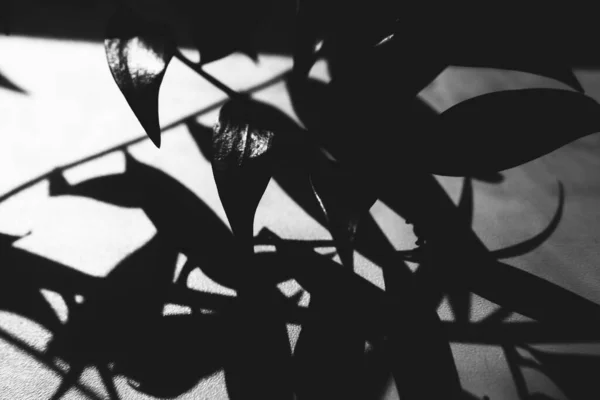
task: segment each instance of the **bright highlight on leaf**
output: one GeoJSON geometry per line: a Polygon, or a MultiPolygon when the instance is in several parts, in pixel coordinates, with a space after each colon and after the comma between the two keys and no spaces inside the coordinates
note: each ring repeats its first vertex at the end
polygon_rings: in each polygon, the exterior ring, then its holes
{"type": "Polygon", "coordinates": [[[176,50],[176,45],[169,31],[161,25],[145,22],[127,10],[121,10],[114,15],[107,28],[107,37],[104,43],[108,64],[114,79],[125,98],[146,132],[156,146],[160,147],[161,137],[158,113],[158,99],[160,87],[168,65],[176,50]]]}

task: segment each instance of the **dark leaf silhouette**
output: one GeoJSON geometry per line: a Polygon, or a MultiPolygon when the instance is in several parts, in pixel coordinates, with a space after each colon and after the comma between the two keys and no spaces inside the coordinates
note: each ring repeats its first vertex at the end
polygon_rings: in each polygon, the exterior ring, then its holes
{"type": "Polygon", "coordinates": [[[320,157],[315,156],[315,163],[312,167],[310,178],[313,189],[321,207],[327,218],[329,227],[337,247],[343,265],[352,270],[354,266],[353,259],[354,248],[353,244],[360,219],[370,208],[376,200],[374,192],[362,178],[348,172],[338,163],[326,157],[322,152],[320,157]]]}
{"type": "Polygon", "coordinates": [[[181,3],[178,9],[189,22],[190,29],[189,33],[193,42],[200,54],[200,64],[206,64],[220,59],[234,52],[241,52],[257,62],[258,47],[255,40],[255,36],[259,28],[269,15],[273,3],[269,0],[261,0],[250,3],[245,1],[235,0],[227,0],[215,2],[191,2],[181,3]]]}
{"type": "Polygon", "coordinates": [[[575,92],[551,89],[524,89],[497,92],[476,97],[458,104],[445,111],[429,128],[425,128],[417,139],[419,143],[414,150],[422,157],[422,165],[430,172],[442,175],[464,176],[483,171],[494,172],[514,167],[526,163],[553,151],[566,144],[584,136],[600,131],[600,105],[591,98],[575,92]]]}
{"type": "Polygon", "coordinates": [[[28,274],[19,269],[21,266],[19,261],[25,261],[17,255],[25,252],[13,247],[13,243],[21,239],[23,237],[4,234],[0,234],[0,262],[2,266],[0,269],[0,309],[11,312],[29,319],[43,326],[51,332],[56,331],[61,324],[58,318],[45,299],[40,290],[46,288],[39,285],[38,279],[28,279],[28,274]]]}
{"type": "Polygon", "coordinates": [[[299,119],[309,131],[313,129],[318,129],[322,127],[324,122],[324,117],[323,113],[327,111],[331,94],[327,84],[316,79],[297,77],[293,75],[286,82],[287,87],[294,110],[299,119]]]}
{"type": "MultiPolygon", "coordinates": [[[[562,218],[563,213],[565,196],[563,183],[559,182],[559,202],[556,211],[549,224],[538,234],[520,243],[501,249],[491,251],[490,254],[497,259],[503,259],[521,256],[526,254],[534,250],[543,244],[556,230],[562,218]]],[[[422,262],[423,260],[421,253],[419,249],[406,251],[401,253],[406,259],[415,262],[422,262]]],[[[458,208],[462,210],[461,206],[465,205],[462,200],[465,197],[461,196],[461,200],[458,208]]],[[[464,190],[462,195],[465,195],[464,190]]]]}
{"type": "MultiPolygon", "coordinates": [[[[190,267],[200,267],[212,279],[226,286],[235,288],[243,279],[240,274],[243,268],[236,260],[237,255],[228,250],[233,243],[231,232],[223,222],[205,203],[186,187],[162,171],[139,162],[126,152],[126,172],[122,174],[112,175],[91,179],[69,187],[61,193],[67,195],[80,195],[123,207],[134,207],[142,209],[160,233],[178,249],[192,260],[190,267]]],[[[182,274],[191,272],[182,270],[182,274]]]]}
{"type": "Polygon", "coordinates": [[[502,249],[496,250],[492,252],[493,256],[499,259],[503,259],[520,256],[529,253],[543,244],[554,233],[562,218],[564,206],[564,185],[559,181],[559,203],[556,211],[552,219],[546,228],[537,235],[518,244],[502,249]]]}
{"type": "Polygon", "coordinates": [[[22,94],[28,94],[27,91],[22,88],[16,84],[8,78],[2,74],[0,74],[0,88],[2,88],[16,92],[22,94]]]}
{"type": "Polygon", "coordinates": [[[148,135],[155,145],[159,148],[161,134],[158,113],[158,99],[160,87],[168,65],[176,50],[176,46],[170,32],[164,27],[160,25],[143,21],[128,10],[122,9],[113,16],[107,28],[107,37],[104,42],[108,64],[114,79],[128,103],[148,135]]]}

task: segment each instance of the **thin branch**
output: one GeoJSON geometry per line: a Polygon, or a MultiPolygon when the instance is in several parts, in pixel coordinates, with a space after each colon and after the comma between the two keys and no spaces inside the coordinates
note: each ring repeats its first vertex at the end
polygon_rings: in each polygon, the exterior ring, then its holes
{"type": "Polygon", "coordinates": [[[222,91],[230,98],[238,98],[242,96],[242,94],[234,90],[211,75],[203,70],[201,66],[194,63],[186,57],[178,50],[177,50],[174,56],[178,59],[184,64],[194,71],[203,78],[222,91]]]}

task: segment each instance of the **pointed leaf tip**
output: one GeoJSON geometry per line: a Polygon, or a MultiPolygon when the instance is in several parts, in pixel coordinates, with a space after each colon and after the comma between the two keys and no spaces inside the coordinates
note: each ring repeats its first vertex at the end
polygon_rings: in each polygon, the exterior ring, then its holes
{"type": "Polygon", "coordinates": [[[158,99],[160,87],[168,65],[176,50],[176,45],[171,33],[166,27],[156,23],[151,23],[144,21],[126,9],[120,9],[112,18],[107,26],[106,37],[104,42],[107,60],[112,75],[120,90],[152,142],[159,148],[161,132],[158,113],[158,99]]]}

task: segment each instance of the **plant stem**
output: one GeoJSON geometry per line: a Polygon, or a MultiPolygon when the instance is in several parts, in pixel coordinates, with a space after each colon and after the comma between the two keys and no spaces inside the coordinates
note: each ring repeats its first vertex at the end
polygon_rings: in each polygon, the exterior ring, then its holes
{"type": "Polygon", "coordinates": [[[244,96],[244,95],[232,89],[202,69],[200,65],[194,63],[186,57],[178,50],[177,50],[174,56],[191,69],[195,71],[199,75],[208,81],[216,87],[225,93],[229,97],[233,99],[238,98],[244,96]]]}

